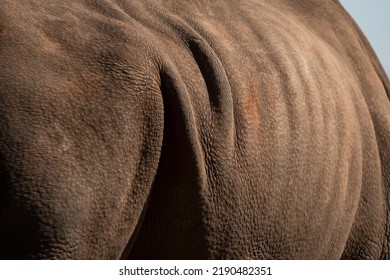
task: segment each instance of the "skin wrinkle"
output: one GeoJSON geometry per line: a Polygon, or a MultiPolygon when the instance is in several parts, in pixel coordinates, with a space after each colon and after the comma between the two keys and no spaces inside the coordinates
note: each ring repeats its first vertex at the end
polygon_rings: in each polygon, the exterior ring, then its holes
{"type": "MultiPolygon", "coordinates": [[[[236,160],[237,156],[236,155],[237,151],[239,151],[238,145],[240,144],[235,140],[239,138],[237,131],[237,120],[239,119],[234,116],[237,111],[235,108],[234,96],[230,92],[227,96],[232,98],[232,103],[228,106],[232,108],[234,121],[229,121],[230,117],[226,118],[228,119],[223,122],[231,123],[228,131],[232,131],[228,137],[232,143],[231,145],[228,145],[229,153],[230,158],[236,160]],[[237,149],[230,149],[234,147],[237,149]]],[[[225,81],[227,91],[231,92],[232,86],[230,83],[230,77],[228,69],[225,67],[218,61],[215,66],[216,69],[221,68],[219,71],[223,73],[222,76],[225,81]]],[[[193,22],[190,18],[186,18],[192,28],[203,38],[205,38],[200,40],[209,40],[210,36],[204,29],[204,27],[200,27],[197,23],[193,22]]],[[[209,85],[210,90],[208,95],[211,102],[209,103],[214,104],[220,103],[217,98],[211,96],[215,93],[209,85]]],[[[213,47],[211,41],[206,48],[211,50],[218,57],[224,54],[220,53],[213,47]]],[[[219,117],[218,114],[212,114],[211,118],[219,118],[221,121],[225,119],[223,116],[219,117]]],[[[207,77],[207,64],[204,68],[205,72],[204,76],[206,81],[211,79],[207,77]]],[[[224,109],[220,107],[219,112],[223,113],[224,109]]],[[[213,134],[213,131],[208,131],[208,134],[213,134]]],[[[189,41],[196,40],[196,36],[189,41]]],[[[207,146],[207,141],[202,145],[207,146]]],[[[226,109],[229,113],[230,114],[230,109],[226,109]]],[[[210,119],[208,122],[214,123],[210,119]]],[[[211,128],[215,129],[215,124],[211,128]]],[[[207,137],[210,139],[210,136],[204,135],[207,137]]],[[[215,106],[217,110],[219,106],[215,106]]],[[[199,43],[204,45],[204,43],[199,43]]],[[[217,76],[219,74],[216,72],[217,76]]],[[[196,54],[193,55],[196,57],[196,54]]],[[[218,83],[215,84],[218,86],[218,83]]],[[[216,125],[218,127],[220,125],[216,125]]]]}
{"type": "MultiPolygon", "coordinates": [[[[183,31],[182,32],[183,28],[179,26],[181,25],[174,25],[175,29],[177,29],[181,37],[182,36],[187,37],[187,36],[188,35],[183,35],[188,31],[183,31]]],[[[211,159],[212,162],[212,158],[210,158],[205,160],[209,162],[210,162],[211,159]]],[[[195,47],[198,44],[202,44],[200,42],[198,43],[196,43],[195,47]]],[[[217,104],[216,108],[217,110],[219,106],[217,104]]],[[[202,64],[199,63],[200,67],[202,67],[202,64]]],[[[211,184],[213,182],[212,179],[210,180],[211,184]]],[[[194,35],[189,35],[188,37],[190,37],[194,35]]],[[[222,110],[219,112],[223,113],[223,110],[222,110]]],[[[212,144],[213,143],[208,143],[208,145],[212,144]]],[[[195,55],[196,56],[198,52],[196,52],[195,55]]],[[[212,70],[214,66],[211,66],[212,70]]],[[[207,172],[210,174],[211,171],[207,172]]],[[[193,40],[195,39],[191,39],[189,40],[193,40]]],[[[212,203],[210,204],[214,204],[216,203],[212,203]]],[[[210,84],[209,87],[210,89],[210,84]]],[[[191,46],[191,42],[190,45],[191,46]]],[[[191,49],[191,47],[189,48],[191,49]]],[[[221,108],[223,109],[223,107],[221,108]]],[[[230,128],[229,130],[231,130],[230,128]]],[[[230,136],[229,138],[231,138],[230,136]]],[[[202,68],[201,69],[202,71],[202,68]]],[[[207,84],[207,81],[206,82],[207,84]]],[[[226,93],[226,90],[225,91],[226,93]]]]}
{"type": "Polygon", "coordinates": [[[128,1],[104,0],[57,1],[2,0],[0,8],[0,259],[292,259],[389,259],[389,213],[390,163],[389,152],[390,122],[389,81],[365,37],[337,1],[246,0],[242,1],[198,0],[194,1],[158,0],[128,1]]]}

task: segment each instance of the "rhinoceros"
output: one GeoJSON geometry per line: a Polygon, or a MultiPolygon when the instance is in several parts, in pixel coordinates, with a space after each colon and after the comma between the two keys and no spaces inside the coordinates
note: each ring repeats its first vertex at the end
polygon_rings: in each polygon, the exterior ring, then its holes
{"type": "Polygon", "coordinates": [[[70,1],[2,0],[0,4],[0,259],[386,259],[390,257],[390,82],[367,39],[338,1],[238,0],[157,1],[75,0],[70,1]]]}

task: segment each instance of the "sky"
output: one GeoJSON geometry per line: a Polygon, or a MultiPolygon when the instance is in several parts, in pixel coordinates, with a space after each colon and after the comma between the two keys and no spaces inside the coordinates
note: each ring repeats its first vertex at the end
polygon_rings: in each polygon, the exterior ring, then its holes
{"type": "Polygon", "coordinates": [[[344,7],[355,20],[370,42],[386,71],[388,76],[390,76],[390,0],[339,0],[344,7]]]}

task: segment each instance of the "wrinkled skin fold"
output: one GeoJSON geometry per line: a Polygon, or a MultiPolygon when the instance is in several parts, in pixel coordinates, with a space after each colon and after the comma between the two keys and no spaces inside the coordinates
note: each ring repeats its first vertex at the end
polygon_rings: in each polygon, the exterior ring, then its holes
{"type": "Polygon", "coordinates": [[[389,193],[390,189],[390,123],[389,80],[364,35],[337,1],[244,0],[240,1],[150,1],[89,0],[63,1],[2,0],[0,4],[0,259],[380,259],[390,259],[389,193]]]}

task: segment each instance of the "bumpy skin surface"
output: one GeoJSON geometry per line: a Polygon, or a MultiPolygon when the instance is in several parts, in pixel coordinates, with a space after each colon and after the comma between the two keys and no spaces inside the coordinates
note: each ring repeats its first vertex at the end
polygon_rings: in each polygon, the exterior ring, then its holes
{"type": "Polygon", "coordinates": [[[85,0],[63,1],[1,0],[0,5],[0,257],[4,259],[104,259],[115,258],[146,259],[390,259],[389,193],[390,189],[390,122],[389,81],[365,37],[337,1],[238,0],[154,1],[85,0]]]}

